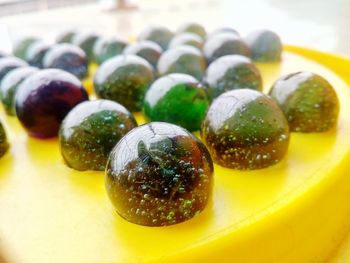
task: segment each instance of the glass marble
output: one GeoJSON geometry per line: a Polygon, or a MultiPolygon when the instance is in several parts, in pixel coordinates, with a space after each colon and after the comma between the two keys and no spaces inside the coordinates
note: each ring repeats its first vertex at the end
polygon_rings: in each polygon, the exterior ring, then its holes
{"type": "Polygon", "coordinates": [[[121,139],[111,153],[106,171],[106,186],[107,192],[119,215],[132,223],[149,226],[163,226],[175,224],[188,220],[199,214],[206,206],[212,195],[213,181],[213,166],[211,158],[205,146],[191,133],[180,127],[169,123],[151,122],[134,129],[121,139]]]}
{"type": "Polygon", "coordinates": [[[205,80],[209,97],[213,99],[225,92],[230,90],[247,88],[257,90],[262,90],[262,78],[259,69],[253,64],[249,58],[239,55],[227,55],[219,58],[210,64],[206,71],[205,80]]]}
{"type": "Polygon", "coordinates": [[[199,36],[197,34],[191,33],[182,33],[177,35],[170,41],[169,48],[172,48],[183,45],[188,45],[193,46],[199,49],[202,49],[203,43],[203,39],[199,36]]]}
{"type": "Polygon", "coordinates": [[[77,46],[81,48],[85,53],[87,57],[89,62],[94,62],[95,59],[93,50],[95,45],[99,38],[99,35],[98,35],[94,33],[84,32],[80,32],[82,33],[78,33],[73,37],[72,42],[72,44],[77,46]]]}
{"type": "Polygon", "coordinates": [[[203,47],[203,51],[204,55],[209,63],[213,62],[213,61],[222,56],[229,55],[237,54],[245,56],[249,56],[250,52],[249,48],[242,39],[238,36],[230,32],[219,33],[214,35],[206,40],[203,47]]]}
{"type": "Polygon", "coordinates": [[[5,52],[1,51],[0,52],[0,58],[6,57],[7,55],[5,52]]]}
{"type": "Polygon", "coordinates": [[[194,77],[199,80],[201,80],[205,72],[206,68],[206,62],[204,57],[200,51],[196,48],[192,46],[185,45],[179,46],[168,50],[163,53],[158,62],[158,73],[160,76],[172,73],[181,73],[188,74],[194,77]]]}
{"type": "Polygon", "coordinates": [[[115,102],[107,100],[94,100],[80,103],[70,111],[63,121],[59,133],[59,138],[61,153],[66,164],[70,167],[77,170],[104,170],[106,166],[110,152],[120,139],[128,132],[137,126],[137,124],[132,114],[123,106],[115,102]]]}
{"type": "Polygon", "coordinates": [[[274,83],[269,93],[273,99],[275,99],[282,109],[289,123],[291,131],[298,132],[323,132],[328,130],[335,126],[337,122],[339,111],[339,101],[336,92],[329,82],[321,76],[311,72],[296,72],[282,77],[274,83]]]}
{"type": "Polygon", "coordinates": [[[186,32],[191,33],[193,33],[199,36],[203,39],[206,37],[206,32],[205,28],[201,25],[197,23],[193,22],[188,22],[190,23],[186,23],[179,27],[177,31],[177,34],[181,34],[186,32]]]}
{"type": "Polygon", "coordinates": [[[3,57],[5,58],[0,58],[0,83],[7,73],[16,68],[29,66],[28,65],[25,61],[15,57],[3,57]]]}
{"type": "Polygon", "coordinates": [[[277,62],[281,60],[282,49],[283,49],[282,45],[281,40],[277,34],[269,30],[258,30],[253,32],[252,32],[247,36],[245,40],[250,48],[251,52],[251,57],[254,61],[263,62],[277,62]]]}
{"type": "Polygon", "coordinates": [[[16,113],[19,120],[30,136],[40,138],[57,137],[60,125],[62,121],[67,114],[73,107],[82,102],[88,100],[88,95],[80,80],[73,75],[65,71],[57,69],[44,69],[26,78],[19,87],[15,98],[16,106],[16,113]]]}
{"type": "Polygon", "coordinates": [[[77,33],[76,31],[72,30],[67,30],[69,31],[64,31],[59,34],[58,35],[56,38],[56,43],[72,43],[73,39],[77,33]]]}
{"type": "Polygon", "coordinates": [[[64,43],[62,44],[57,44],[50,48],[46,54],[43,62],[45,68],[55,68],[64,70],[74,75],[80,79],[82,79],[86,77],[88,73],[88,60],[86,55],[84,51],[80,48],[71,44],[64,43]]]}
{"type": "Polygon", "coordinates": [[[166,50],[170,41],[173,37],[173,33],[168,29],[162,26],[150,26],[146,28],[139,34],[138,39],[138,41],[147,40],[152,41],[160,45],[163,50],[166,50]]]}
{"type": "Polygon", "coordinates": [[[26,55],[26,60],[31,66],[39,68],[43,68],[44,67],[43,63],[44,57],[49,49],[50,49],[50,45],[42,41],[38,41],[34,43],[28,48],[26,55]]]}
{"type": "Polygon", "coordinates": [[[15,56],[21,59],[25,59],[26,58],[26,54],[28,50],[29,47],[34,43],[41,40],[35,37],[24,37],[26,38],[22,38],[17,41],[14,46],[13,51],[14,56],[15,56]]]}
{"type": "Polygon", "coordinates": [[[131,111],[138,111],[142,109],[145,93],[154,79],[153,68],[146,60],[140,57],[132,55],[119,55],[103,63],[98,69],[94,78],[94,85],[95,91],[98,97],[115,101],[121,104],[131,111]]]}
{"type": "Polygon", "coordinates": [[[238,31],[230,27],[220,27],[215,29],[207,35],[207,39],[211,38],[218,34],[225,33],[231,33],[239,37],[240,35],[238,31]]]}
{"type": "Polygon", "coordinates": [[[126,40],[121,39],[121,38],[114,37],[112,38],[101,38],[95,43],[94,50],[93,48],[95,58],[97,63],[100,64],[113,57],[123,53],[123,51],[127,45],[128,44],[126,40]]]}
{"type": "Polygon", "coordinates": [[[203,122],[201,130],[201,135],[210,152],[214,162],[222,166],[235,169],[248,170],[264,168],[277,163],[283,158],[288,148],[290,135],[289,130],[288,123],[282,111],[274,100],[268,96],[258,91],[247,89],[238,89],[224,93],[214,100],[209,109],[203,122]]]}
{"type": "Polygon", "coordinates": [[[6,134],[5,130],[1,122],[0,123],[0,158],[6,153],[9,147],[9,145],[6,134]]]}
{"type": "Polygon", "coordinates": [[[157,64],[160,57],[163,51],[161,47],[156,43],[151,41],[141,41],[130,45],[125,48],[124,53],[124,54],[129,55],[136,55],[141,57],[148,61],[153,67],[155,69],[157,68],[157,64]]]}
{"type": "Polygon", "coordinates": [[[19,85],[28,77],[37,72],[38,72],[38,69],[34,67],[22,67],[11,70],[5,77],[4,77],[0,85],[0,91],[2,104],[3,104],[6,114],[11,115],[16,115],[15,108],[15,96],[17,92],[19,85]]]}
{"type": "Polygon", "coordinates": [[[203,119],[209,106],[209,100],[204,89],[198,81],[192,76],[184,74],[175,73],[164,76],[154,82],[146,93],[144,105],[144,112],[147,117],[153,121],[163,121],[179,125],[191,131],[199,130],[203,119]]]}

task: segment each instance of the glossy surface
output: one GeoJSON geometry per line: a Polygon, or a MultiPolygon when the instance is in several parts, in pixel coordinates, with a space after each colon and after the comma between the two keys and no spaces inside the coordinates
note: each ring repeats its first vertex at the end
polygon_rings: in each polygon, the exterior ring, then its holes
{"type": "Polygon", "coordinates": [[[243,89],[245,88],[257,90],[262,90],[262,80],[260,72],[258,68],[253,64],[249,58],[239,55],[227,55],[219,58],[210,64],[206,71],[205,77],[205,81],[207,85],[207,91],[211,99],[215,98],[221,94],[227,91],[237,89],[243,89]]]}
{"type": "Polygon", "coordinates": [[[339,101],[336,93],[334,89],[328,81],[319,75],[309,72],[299,72],[286,75],[277,80],[272,87],[269,93],[277,102],[279,104],[287,118],[291,131],[302,132],[323,132],[328,130],[335,126],[338,118],[339,110],[339,101]]]}
{"type": "Polygon", "coordinates": [[[149,62],[153,67],[155,69],[157,68],[157,64],[160,57],[163,51],[161,47],[157,43],[150,41],[142,41],[131,44],[125,48],[124,53],[124,54],[129,55],[136,55],[143,58],[149,62]]]}
{"type": "Polygon", "coordinates": [[[163,121],[179,125],[191,131],[199,130],[201,124],[209,105],[209,100],[204,89],[198,81],[190,75],[182,74],[169,74],[158,79],[152,84],[146,94],[144,105],[144,113],[151,121],[163,121]]]}
{"type": "Polygon", "coordinates": [[[158,62],[158,71],[159,75],[164,75],[172,73],[181,73],[188,74],[200,80],[204,74],[206,67],[206,63],[205,59],[202,54],[197,48],[190,46],[180,46],[170,49],[163,53],[158,62]]]}
{"type": "Polygon", "coordinates": [[[230,27],[220,27],[215,29],[207,35],[207,39],[213,37],[215,35],[223,33],[231,33],[237,36],[240,36],[239,32],[236,30],[230,27]]]}
{"type": "Polygon", "coordinates": [[[30,46],[37,41],[39,41],[39,39],[35,37],[26,37],[17,41],[14,46],[13,51],[14,56],[15,56],[21,59],[25,59],[27,51],[30,46]]]}
{"type": "Polygon", "coordinates": [[[99,69],[98,69],[94,78],[94,85],[95,91],[98,97],[115,101],[121,104],[131,111],[138,111],[142,109],[144,97],[146,91],[152,82],[154,77],[152,66],[145,60],[143,58],[132,55],[121,55],[107,61],[101,65],[99,69]]]}
{"type": "Polygon", "coordinates": [[[0,95],[2,103],[6,113],[9,115],[16,115],[15,106],[15,96],[17,92],[19,85],[29,76],[37,72],[38,70],[37,68],[31,67],[21,67],[12,70],[5,76],[0,84],[0,95]]]}
{"type": "Polygon", "coordinates": [[[98,40],[96,42],[93,49],[94,55],[97,63],[100,64],[113,57],[122,54],[124,50],[128,43],[124,40],[120,38],[114,37],[110,38],[101,38],[98,40]]]}
{"type": "Polygon", "coordinates": [[[95,59],[94,55],[93,50],[95,44],[99,38],[98,34],[86,32],[81,32],[83,33],[78,33],[74,36],[72,40],[72,44],[73,44],[80,47],[85,53],[89,61],[89,62],[93,62],[95,59]]]}
{"type": "Polygon", "coordinates": [[[162,47],[163,50],[166,50],[168,47],[168,45],[173,36],[173,33],[168,29],[162,26],[150,26],[146,28],[139,34],[138,39],[139,41],[143,40],[147,40],[152,41],[158,44],[162,47]]]}
{"type": "Polygon", "coordinates": [[[275,164],[281,160],[287,151],[289,143],[289,130],[288,123],[283,114],[283,113],[274,100],[260,92],[254,90],[244,89],[240,89],[227,92],[219,96],[211,105],[202,124],[201,133],[202,138],[209,150],[214,161],[215,162],[225,167],[244,170],[259,169],[275,164]]]}
{"type": "Polygon", "coordinates": [[[123,106],[115,102],[107,100],[96,100],[81,103],[72,109],[63,121],[59,133],[59,139],[61,154],[67,165],[72,168],[78,170],[104,170],[106,166],[109,154],[118,141],[130,130],[138,125],[131,113],[123,106]]]}
{"type": "Polygon", "coordinates": [[[55,45],[49,49],[44,58],[43,64],[45,68],[54,68],[63,70],[68,72],[74,75],[80,79],[82,79],[87,76],[88,70],[88,60],[86,55],[84,51],[80,48],[71,44],[64,43],[55,45]]]}
{"type": "Polygon", "coordinates": [[[15,57],[3,57],[5,58],[0,58],[0,83],[7,73],[14,69],[20,67],[24,67],[29,65],[24,61],[15,57]]]}
{"type": "Polygon", "coordinates": [[[281,60],[282,48],[283,50],[281,40],[277,34],[269,30],[259,30],[250,33],[245,39],[245,40],[249,47],[251,51],[251,57],[254,61],[263,62],[277,62],[281,60]]]}
{"type": "Polygon", "coordinates": [[[208,151],[203,144],[193,135],[180,127],[171,124],[158,122],[152,122],[134,129],[123,138],[112,151],[110,157],[106,171],[106,186],[107,192],[118,213],[127,220],[137,224],[151,226],[162,226],[176,224],[188,220],[197,215],[205,208],[211,196],[213,185],[213,164],[208,151]]]}
{"type": "MultiPolygon", "coordinates": [[[[350,153],[349,91],[350,79],[348,70],[350,63],[347,59],[309,51],[310,59],[285,51],[282,65],[258,65],[264,79],[266,91],[279,76],[302,69],[315,72],[327,78],[338,92],[341,106],[337,129],[324,133],[314,133],[310,134],[292,133],[287,156],[278,164],[262,170],[246,171],[234,170],[215,165],[215,180],[212,199],[202,213],[187,222],[166,227],[146,227],[133,224],[118,216],[107,195],[104,185],[104,173],[91,171],[81,172],[68,168],[63,162],[56,139],[38,140],[28,137],[16,119],[6,117],[0,108],[0,115],[8,133],[11,149],[0,161],[0,208],[2,212],[0,220],[1,245],[11,262],[60,263],[68,261],[89,263],[104,262],[128,263],[141,262],[162,262],[172,263],[215,262],[219,258],[220,262],[299,263],[321,262],[330,257],[348,232],[350,208],[347,201],[350,191],[349,163],[350,153]]],[[[145,122],[140,114],[135,114],[139,124],[145,122]]],[[[298,53],[306,49],[295,48],[298,53]]]]}
{"type": "Polygon", "coordinates": [[[1,122],[0,123],[0,158],[8,151],[9,145],[7,138],[7,136],[4,128],[1,122]]]}
{"type": "Polygon", "coordinates": [[[209,63],[213,62],[213,61],[222,56],[229,55],[237,54],[245,56],[250,56],[250,51],[248,47],[240,37],[236,35],[231,32],[224,32],[220,33],[214,35],[206,40],[203,47],[203,51],[204,55],[209,63]]]}
{"type": "Polygon", "coordinates": [[[203,39],[206,37],[206,32],[205,28],[201,25],[197,23],[193,22],[188,22],[190,23],[186,23],[179,27],[177,31],[177,34],[181,34],[186,32],[191,33],[193,33],[199,36],[203,39]]]}
{"type": "Polygon", "coordinates": [[[50,45],[42,41],[37,41],[34,43],[28,48],[25,59],[30,65],[34,67],[42,68],[44,67],[43,62],[45,56],[47,52],[50,48],[50,45]]]}
{"type": "Polygon", "coordinates": [[[73,39],[77,33],[76,31],[72,30],[67,30],[69,31],[64,31],[59,34],[56,38],[56,42],[59,43],[72,43],[73,39]]]}
{"type": "Polygon", "coordinates": [[[75,106],[81,102],[88,100],[88,96],[80,81],[73,75],[64,71],[56,69],[45,69],[47,70],[42,70],[28,77],[19,87],[16,96],[16,113],[19,120],[30,136],[41,138],[57,137],[60,124],[69,111],[75,106]]]}
{"type": "Polygon", "coordinates": [[[169,48],[172,48],[183,45],[188,45],[193,46],[199,49],[201,49],[203,45],[203,39],[199,36],[196,34],[186,32],[188,33],[182,33],[177,35],[170,41],[169,48]]]}

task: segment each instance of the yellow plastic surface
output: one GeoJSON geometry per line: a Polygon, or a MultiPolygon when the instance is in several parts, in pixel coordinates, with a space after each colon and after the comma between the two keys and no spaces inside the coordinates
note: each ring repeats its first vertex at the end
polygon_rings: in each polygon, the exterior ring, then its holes
{"type": "Polygon", "coordinates": [[[341,109],[337,128],[329,132],[317,134],[303,134],[293,133],[287,156],[277,165],[257,171],[237,171],[215,166],[215,185],[212,201],[205,211],[187,222],[167,227],[146,227],[129,223],[116,214],[105,192],[103,172],[77,172],[65,166],[60,155],[57,139],[43,140],[28,138],[16,119],[1,114],[1,119],[4,123],[11,140],[11,150],[0,161],[0,247],[13,262],[81,262],[85,263],[144,262],[191,262],[290,263],[323,262],[330,257],[348,232],[350,220],[350,208],[348,200],[350,193],[349,161],[350,157],[350,90],[348,86],[350,75],[342,71],[350,68],[350,62],[338,57],[293,47],[287,47],[291,52],[284,52],[282,64],[259,66],[263,74],[265,90],[268,90],[274,80],[283,74],[303,70],[309,70],[322,75],[334,85],[340,99],[341,109]],[[321,64],[332,66],[332,71],[321,64]]]}

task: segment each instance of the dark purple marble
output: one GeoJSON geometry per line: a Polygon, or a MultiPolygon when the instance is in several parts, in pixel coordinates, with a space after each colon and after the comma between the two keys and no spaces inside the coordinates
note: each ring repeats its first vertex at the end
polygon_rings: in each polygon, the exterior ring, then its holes
{"type": "Polygon", "coordinates": [[[80,80],[70,73],[57,69],[46,69],[34,74],[25,80],[19,87],[16,97],[16,112],[19,120],[23,126],[32,137],[45,138],[54,137],[58,135],[58,131],[61,123],[64,118],[73,107],[81,102],[88,100],[88,95],[80,80]]]}
{"type": "Polygon", "coordinates": [[[80,48],[71,44],[64,43],[62,44],[58,44],[50,48],[47,52],[43,60],[43,64],[45,68],[55,68],[64,70],[74,75],[80,79],[82,79],[87,76],[88,70],[88,60],[86,55],[84,51],[80,48]]]}

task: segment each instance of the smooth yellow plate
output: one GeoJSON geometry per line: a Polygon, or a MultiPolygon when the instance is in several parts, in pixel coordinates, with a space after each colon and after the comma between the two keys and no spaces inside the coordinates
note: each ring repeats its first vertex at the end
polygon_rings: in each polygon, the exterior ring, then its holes
{"type": "Polygon", "coordinates": [[[324,262],[340,244],[349,228],[350,218],[350,207],[347,201],[350,195],[350,176],[348,176],[350,155],[350,90],[347,83],[350,83],[350,74],[345,74],[350,67],[350,62],[342,58],[288,46],[281,64],[259,66],[263,74],[266,91],[280,75],[305,69],[321,74],[333,84],[339,96],[341,107],[338,125],[333,131],[317,134],[303,134],[293,133],[288,153],[282,162],[269,168],[255,171],[236,171],[215,166],[215,184],[212,202],[200,215],[184,223],[167,227],[146,227],[129,223],[116,214],[105,192],[103,172],[78,172],[70,169],[63,164],[56,139],[42,140],[28,138],[16,119],[0,114],[11,140],[11,149],[0,161],[0,249],[14,262],[81,262],[85,263],[144,262],[193,262],[286,263],[324,262]]]}

